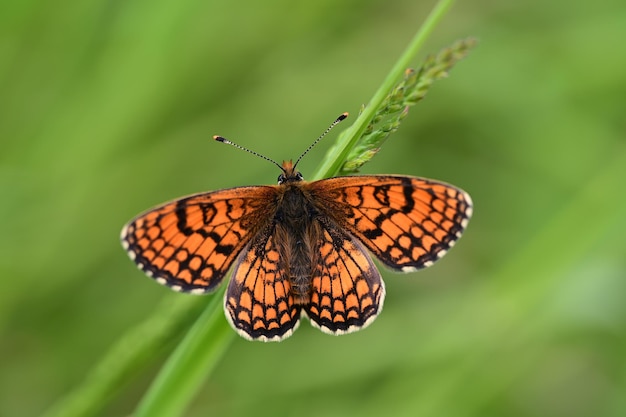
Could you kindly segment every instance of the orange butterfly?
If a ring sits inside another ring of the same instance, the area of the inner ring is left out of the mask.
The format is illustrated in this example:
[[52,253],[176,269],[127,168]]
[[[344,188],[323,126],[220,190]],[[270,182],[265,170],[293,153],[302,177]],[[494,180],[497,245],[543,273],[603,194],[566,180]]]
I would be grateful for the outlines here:
[[[456,187],[430,179],[388,175],[339,177],[307,182],[295,168],[304,154],[347,114],[343,114],[295,162],[285,161],[280,167],[282,171],[276,186],[249,186],[196,194],[166,203],[137,216],[122,229],[121,240],[130,257],[148,276],[176,291],[203,294],[216,289],[233,263],[234,269],[224,300],[227,319],[239,334],[250,340],[278,341],[290,336],[298,326],[303,313],[314,326],[327,333],[338,335],[356,331],[370,324],[381,311],[385,294],[384,284],[366,248],[385,265],[396,271],[411,272],[430,266],[447,252],[461,235],[473,213],[470,195]],[[220,137],[214,139],[248,150]]]

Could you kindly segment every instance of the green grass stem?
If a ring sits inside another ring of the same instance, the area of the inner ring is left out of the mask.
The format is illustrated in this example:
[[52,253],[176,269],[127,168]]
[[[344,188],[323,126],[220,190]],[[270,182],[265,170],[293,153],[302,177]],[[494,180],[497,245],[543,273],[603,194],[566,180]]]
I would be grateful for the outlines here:
[[[325,178],[335,176],[340,170],[342,165],[347,159],[351,150],[365,131],[389,92],[399,80],[415,58],[428,37],[453,4],[455,0],[439,0],[435,6],[386,77],[356,121],[346,130],[341,135],[338,143],[334,146],[313,176],[314,179]],[[330,157],[331,153],[337,157]]]

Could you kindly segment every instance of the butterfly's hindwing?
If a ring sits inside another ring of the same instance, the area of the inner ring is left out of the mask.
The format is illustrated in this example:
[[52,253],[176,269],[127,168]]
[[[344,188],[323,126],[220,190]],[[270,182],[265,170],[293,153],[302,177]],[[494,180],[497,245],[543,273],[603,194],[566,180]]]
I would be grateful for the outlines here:
[[378,271],[371,260],[369,255],[360,243],[338,229],[331,228],[325,229],[321,235],[322,239],[318,249],[320,262],[316,266],[311,282],[312,286],[310,301],[305,307],[305,312],[313,325],[328,333],[337,335],[356,331],[370,324],[381,311],[385,293],[383,282]]
[[224,299],[226,315],[232,326],[244,337],[250,340],[278,341],[292,334],[299,324],[301,310],[301,306],[296,304],[291,289],[291,284],[285,269],[280,265],[281,261],[277,244],[271,231],[265,230],[258,235],[247,245],[238,258]]

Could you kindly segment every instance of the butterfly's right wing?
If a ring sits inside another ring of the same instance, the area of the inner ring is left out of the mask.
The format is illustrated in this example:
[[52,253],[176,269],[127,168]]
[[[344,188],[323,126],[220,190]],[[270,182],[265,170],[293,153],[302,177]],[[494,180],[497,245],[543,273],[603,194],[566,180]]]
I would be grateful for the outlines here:
[[447,252],[461,236],[472,214],[472,202],[469,194],[454,186],[434,180],[405,176],[368,176],[338,177],[312,182],[308,187],[320,210],[337,224],[355,236],[387,266],[400,271],[409,272],[430,266]]
[[303,309],[313,325],[330,334],[339,335],[356,331],[367,326],[375,319],[382,309],[385,293],[384,284],[379,273],[366,250],[358,240],[345,232],[332,226],[321,226],[319,248],[319,259],[311,280],[311,300]]
[[254,186],[228,189],[207,193],[196,194],[161,205],[137,216],[124,227],[121,233],[121,240],[130,257],[147,275],[177,291],[200,294],[212,291],[221,281],[237,255],[272,216],[275,207],[276,187],[268,186]]

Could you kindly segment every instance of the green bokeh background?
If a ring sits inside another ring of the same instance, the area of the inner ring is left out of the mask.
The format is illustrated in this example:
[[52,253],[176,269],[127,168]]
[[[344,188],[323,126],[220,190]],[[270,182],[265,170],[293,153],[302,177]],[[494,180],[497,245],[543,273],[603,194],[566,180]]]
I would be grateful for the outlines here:
[[[303,324],[293,337],[279,344],[251,343],[237,337],[190,407],[187,416],[381,416],[626,416],[626,52],[626,10],[622,0],[496,2],[487,0],[457,3],[424,48],[432,53],[469,34],[478,37],[481,44],[420,102],[364,173],[407,173],[444,180],[468,190],[475,201],[475,215],[463,239],[445,259],[426,271],[405,275],[384,272],[387,294],[384,311],[370,329],[336,339]],[[114,343],[170,300],[189,296],[173,293],[144,277],[128,260],[117,239],[122,225],[135,214],[160,202],[194,192],[276,181],[275,166],[210,140],[217,133],[278,160],[294,158],[341,112],[350,111],[353,121],[361,104],[367,102],[434,4],[414,1],[171,1],[8,1],[0,4],[0,416],[36,416],[80,384]],[[155,353],[158,359],[134,374],[100,415],[129,415],[177,338]],[[301,162],[303,174],[315,171],[336,131]]]

